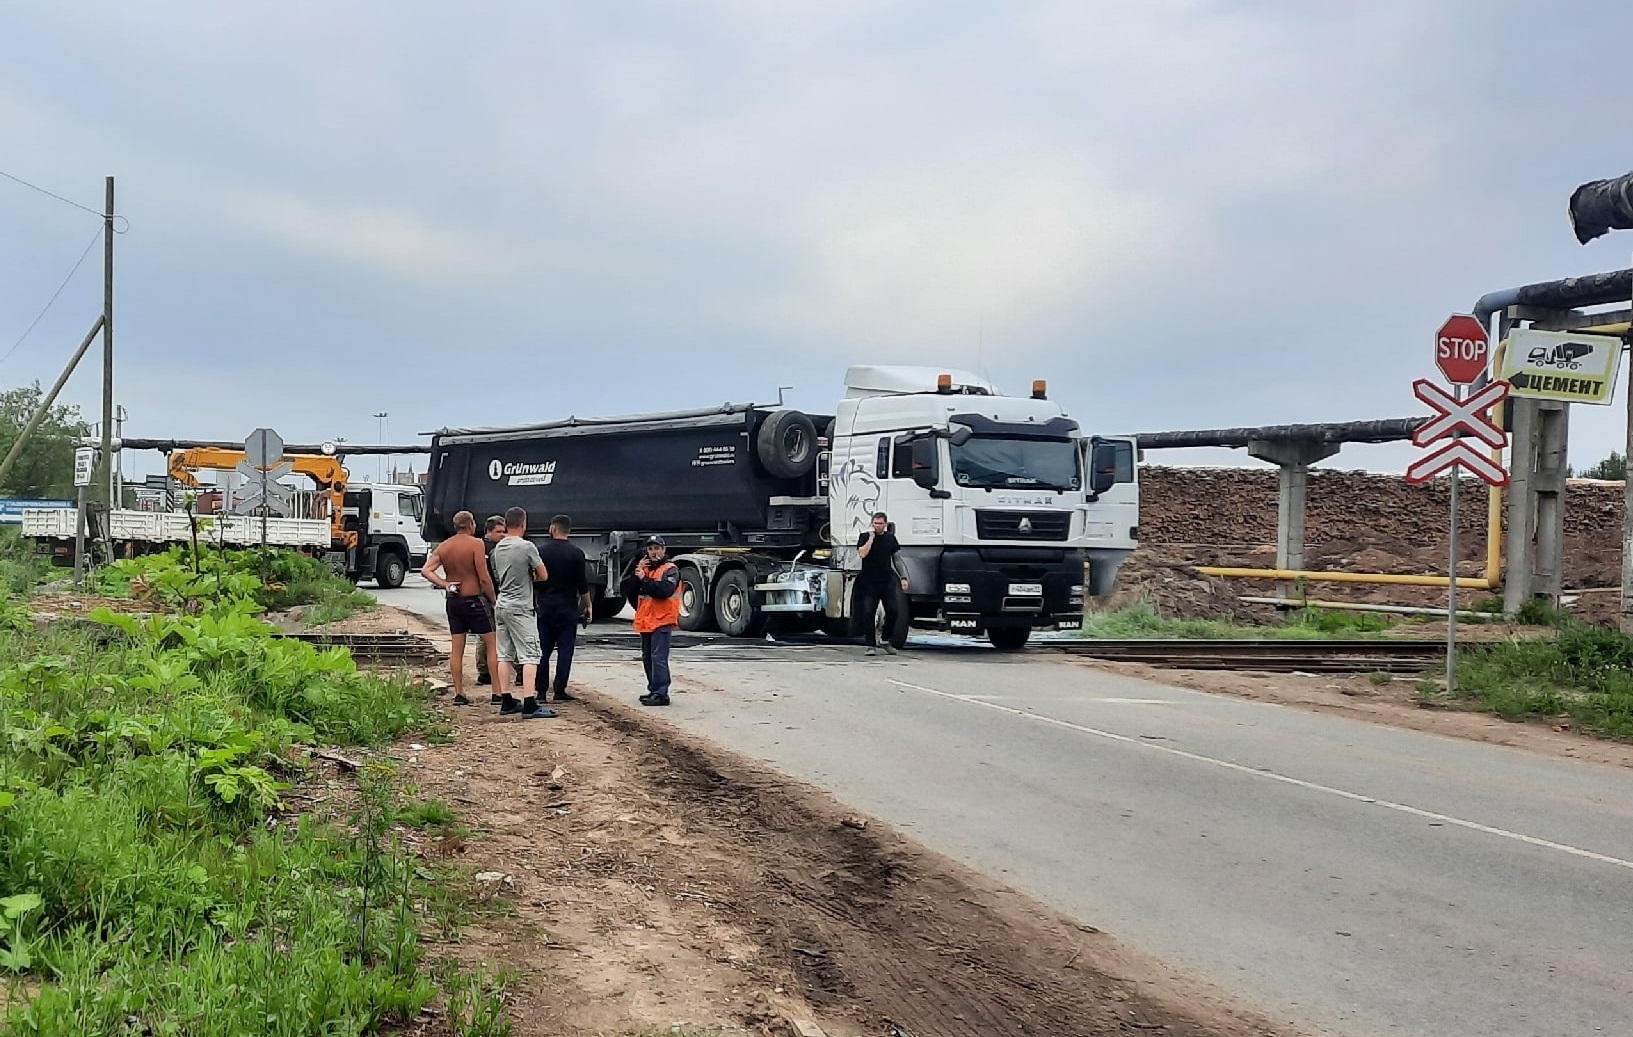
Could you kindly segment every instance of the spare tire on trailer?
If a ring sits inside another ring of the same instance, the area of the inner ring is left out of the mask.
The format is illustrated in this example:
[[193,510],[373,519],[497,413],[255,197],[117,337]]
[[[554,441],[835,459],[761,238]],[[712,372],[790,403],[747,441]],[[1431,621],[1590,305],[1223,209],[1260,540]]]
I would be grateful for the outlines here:
[[814,465],[817,453],[815,423],[803,412],[793,409],[781,409],[770,413],[760,427],[756,439],[756,452],[764,468],[772,475],[779,478],[798,478],[808,473]]

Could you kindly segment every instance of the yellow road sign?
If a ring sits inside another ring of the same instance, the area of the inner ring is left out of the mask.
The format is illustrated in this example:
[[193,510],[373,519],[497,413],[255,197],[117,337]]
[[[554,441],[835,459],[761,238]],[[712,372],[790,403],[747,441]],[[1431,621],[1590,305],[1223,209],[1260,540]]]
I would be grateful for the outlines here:
[[1501,365],[1495,377],[1509,381],[1512,396],[1604,405],[1612,401],[1623,344],[1620,338],[1606,335],[1521,329],[1512,332],[1504,341]]

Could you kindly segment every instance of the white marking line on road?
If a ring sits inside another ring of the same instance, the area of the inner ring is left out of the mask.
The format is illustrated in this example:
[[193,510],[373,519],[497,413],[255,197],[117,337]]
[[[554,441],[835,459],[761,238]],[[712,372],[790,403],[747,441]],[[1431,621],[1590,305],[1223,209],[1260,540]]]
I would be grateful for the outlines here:
[[1008,713],[1026,719],[1103,738],[1265,779],[1335,796],[1356,802],[1375,805],[1407,814],[1632,870],[1632,861],[1545,839],[1490,826],[1464,819],[1307,781],[1265,769],[1255,768],[1155,743],[1135,737],[1094,728],[982,700],[977,697],[948,692],[887,678],[887,682],[905,688]]

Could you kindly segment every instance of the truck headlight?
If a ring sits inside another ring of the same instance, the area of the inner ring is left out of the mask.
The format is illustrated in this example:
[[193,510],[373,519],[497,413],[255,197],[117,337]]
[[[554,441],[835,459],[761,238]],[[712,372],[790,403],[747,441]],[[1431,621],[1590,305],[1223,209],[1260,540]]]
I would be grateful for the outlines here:
[[949,594],[971,594],[971,588],[968,583],[948,583],[944,585],[944,593]]
[[1069,589],[1069,596],[1073,598],[1080,598],[1084,596],[1084,587],[1081,583],[1076,585],[1072,585]]

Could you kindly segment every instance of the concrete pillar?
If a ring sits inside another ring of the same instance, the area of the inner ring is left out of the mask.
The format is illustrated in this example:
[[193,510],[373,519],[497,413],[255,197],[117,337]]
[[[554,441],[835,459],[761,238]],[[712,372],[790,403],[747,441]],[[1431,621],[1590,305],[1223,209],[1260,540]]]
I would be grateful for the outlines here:
[[1510,480],[1507,492],[1507,525],[1505,549],[1504,592],[1504,612],[1512,616],[1531,596],[1531,579],[1535,558],[1536,502],[1534,488],[1536,480],[1539,400],[1511,398],[1506,403],[1510,420]]
[[1538,415],[1536,469],[1533,488],[1536,498],[1535,550],[1530,587],[1532,596],[1544,596],[1556,605],[1563,588],[1563,564],[1569,404],[1556,401],[1539,401]]
[[[1309,465],[1334,455],[1340,450],[1341,444],[1312,439],[1296,440],[1250,440],[1247,447],[1250,456],[1277,464],[1280,468],[1278,510],[1277,555],[1276,568],[1294,570],[1303,569],[1306,534],[1306,511]],[[1285,582],[1278,587],[1282,597],[1296,597],[1297,589],[1293,583]]]

